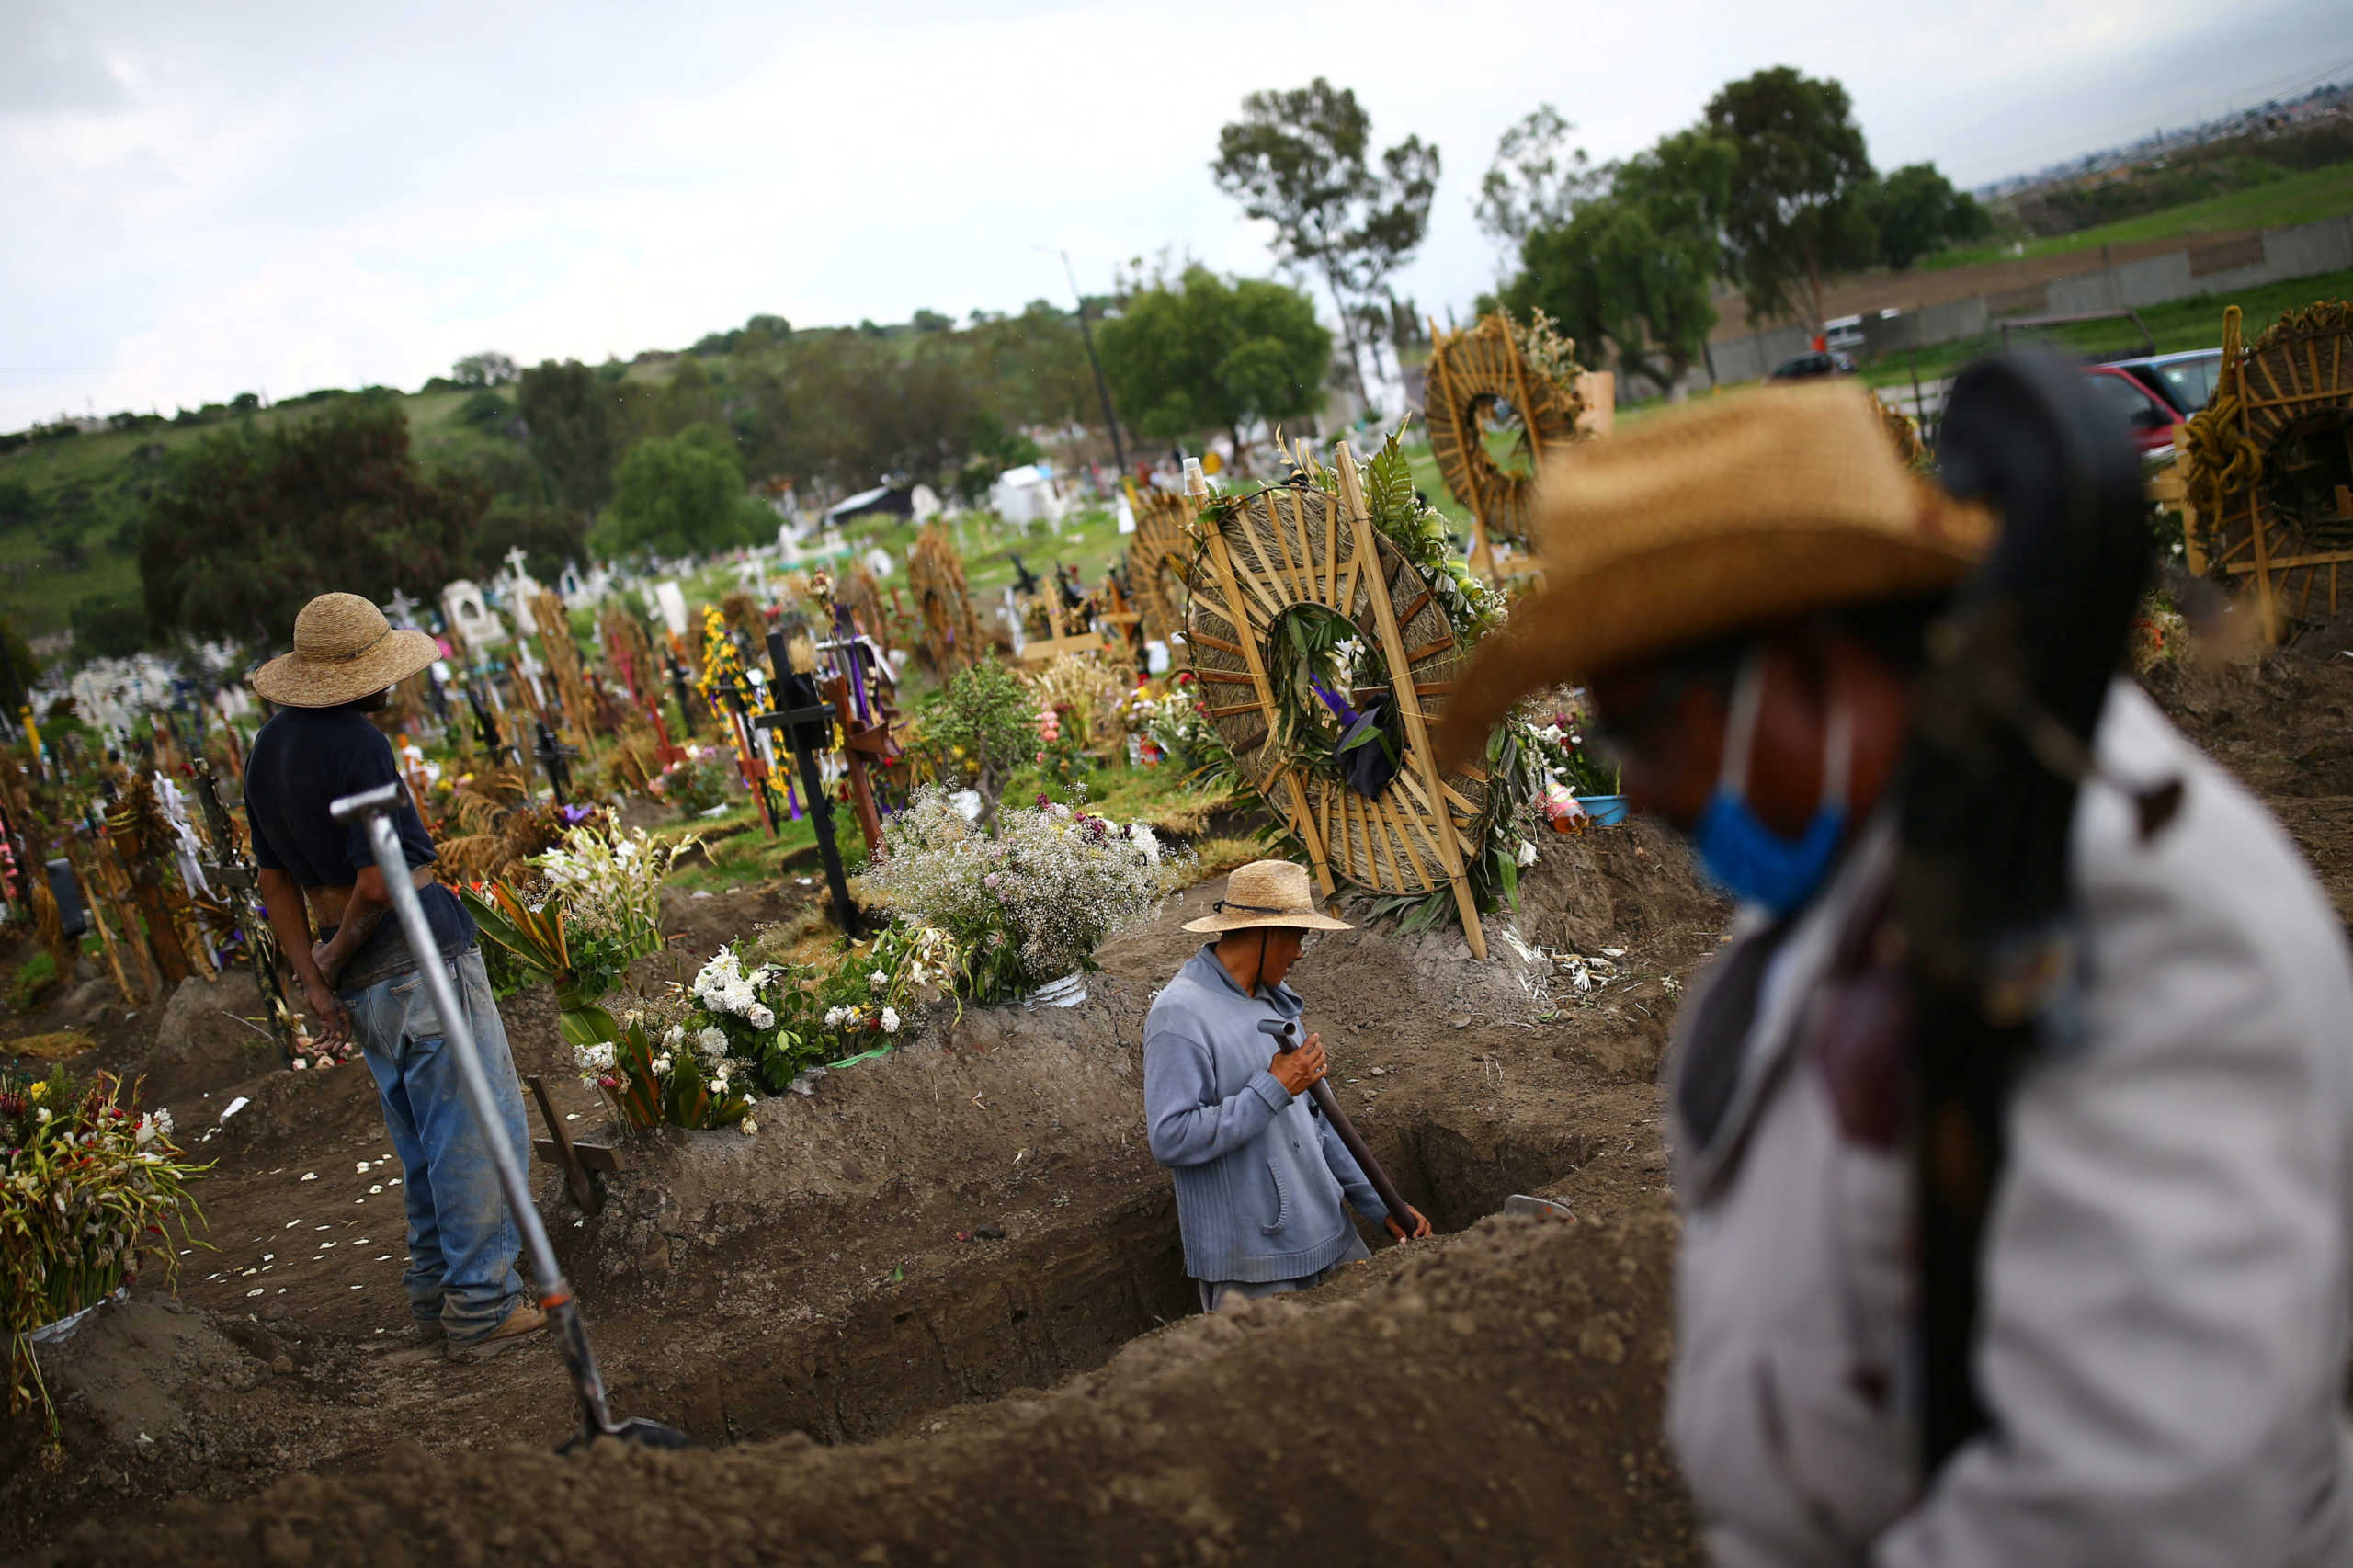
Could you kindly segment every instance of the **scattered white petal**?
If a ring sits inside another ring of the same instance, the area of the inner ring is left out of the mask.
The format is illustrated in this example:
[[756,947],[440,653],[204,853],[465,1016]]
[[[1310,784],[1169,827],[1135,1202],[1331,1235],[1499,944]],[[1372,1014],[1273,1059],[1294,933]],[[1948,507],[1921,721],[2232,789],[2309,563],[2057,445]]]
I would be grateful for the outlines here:
[[308,1172],[299,1178],[301,1182],[309,1182],[318,1179],[315,1172]]
[[379,1194],[384,1190],[382,1184],[373,1184],[369,1189],[369,1195]]
[[267,1288],[257,1287],[251,1290],[246,1293],[248,1298],[261,1296]]

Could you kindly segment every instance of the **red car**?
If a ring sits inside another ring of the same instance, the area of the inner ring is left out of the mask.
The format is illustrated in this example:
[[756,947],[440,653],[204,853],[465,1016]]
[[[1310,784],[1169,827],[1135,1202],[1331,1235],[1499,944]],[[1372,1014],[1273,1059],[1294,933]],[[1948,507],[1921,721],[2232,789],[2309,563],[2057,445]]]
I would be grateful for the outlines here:
[[2172,448],[2186,412],[2153,389],[2149,383],[2122,364],[2086,367],[2084,373],[2091,380],[2095,392],[2122,417],[2139,450],[2145,454],[2160,452]]

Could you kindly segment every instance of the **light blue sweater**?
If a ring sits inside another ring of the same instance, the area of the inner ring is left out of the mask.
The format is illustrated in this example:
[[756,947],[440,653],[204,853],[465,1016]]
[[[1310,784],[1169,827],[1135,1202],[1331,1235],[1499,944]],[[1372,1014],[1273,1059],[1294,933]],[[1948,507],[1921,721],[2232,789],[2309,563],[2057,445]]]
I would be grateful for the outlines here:
[[1257,1283],[1301,1278],[1334,1264],[1348,1248],[1352,1232],[1342,1200],[1377,1225],[1388,1212],[1347,1150],[1305,1096],[1293,1098],[1267,1068],[1276,1042],[1256,1028],[1263,1018],[1299,1019],[1304,1003],[1281,983],[1245,995],[1209,944],[1188,961],[1153,1004],[1145,1028],[1143,1052],[1144,1097],[1150,1151],[1172,1173],[1188,1274],[1200,1280]]

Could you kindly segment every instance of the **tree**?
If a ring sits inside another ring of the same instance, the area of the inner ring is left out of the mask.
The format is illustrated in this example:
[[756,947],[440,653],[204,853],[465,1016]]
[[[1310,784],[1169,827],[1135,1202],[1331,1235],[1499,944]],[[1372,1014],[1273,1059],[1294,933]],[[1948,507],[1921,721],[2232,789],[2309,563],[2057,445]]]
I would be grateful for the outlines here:
[[1724,225],[1730,273],[1740,286],[1752,314],[1762,319],[1806,312],[1816,327],[1824,321],[1823,279],[1829,273],[1868,265],[1877,257],[1875,236],[1862,199],[1873,179],[1863,136],[1852,119],[1848,94],[1836,80],[1815,80],[1784,65],[1759,72],[1722,88],[1705,108],[1704,127],[1734,145],[1739,157]]
[[614,499],[594,531],[596,542],[605,553],[647,551],[663,557],[705,554],[748,541],[754,537],[746,512],[758,505],[748,498],[733,437],[714,426],[697,425],[673,437],[651,437],[630,449],[614,472]]
[[1608,171],[1595,168],[1584,149],[1568,147],[1568,136],[1576,129],[1547,102],[1504,131],[1472,208],[1479,226],[1506,250],[1516,253],[1534,229],[1564,226],[1578,203],[1598,195],[1608,183]]
[[933,333],[949,330],[954,324],[951,318],[927,308],[919,308],[914,313],[910,321],[914,330],[919,333]]
[[[1018,315],[987,314],[964,332],[976,397],[1007,424],[1059,426],[1099,423],[1101,415],[1077,323],[1072,312],[1046,300],[1032,300]],[[1103,305],[1097,301],[1092,304],[1097,323],[1103,319]]]
[[9,531],[40,520],[46,511],[40,497],[24,480],[17,478],[0,479],[0,532]]
[[1982,238],[1992,230],[1992,219],[1972,195],[1956,189],[1931,163],[1904,165],[1875,182],[1867,194],[1865,205],[1878,234],[1881,258],[1887,266],[1900,270],[1952,242]]
[[1105,372],[1128,423],[1144,436],[1171,439],[1218,428],[1230,433],[1239,456],[1242,426],[1257,419],[1279,420],[1305,416],[1320,405],[1332,340],[1305,295],[1276,282],[1250,279],[1230,282],[1196,265],[1173,287],[1164,281],[1131,294],[1120,314],[1102,324],[1100,346]]
[[597,374],[575,359],[558,363],[549,360],[520,375],[517,391],[517,408],[528,432],[530,448],[552,499],[586,516],[600,510],[611,498],[615,448],[609,414],[612,395],[601,383]]
[[443,470],[426,478],[413,457],[406,417],[390,396],[357,395],[331,403],[313,417],[258,434],[240,427],[204,437],[176,456],[151,502],[138,552],[147,620],[153,631],[282,642],[302,605],[319,593],[340,590],[381,599],[398,590],[428,597],[462,572],[488,497],[477,481]]
[[1591,353],[1606,341],[1615,349],[1620,369],[1666,388],[1677,383],[1701,354],[1717,316],[1711,297],[1720,260],[1719,222],[1729,198],[1737,153],[1728,142],[1696,129],[1672,134],[1641,155],[1603,170],[1607,192],[1582,202],[1566,223],[1532,230],[1521,245],[1522,270],[1503,291],[1504,303],[1518,312],[1540,308]]
[[501,433],[511,419],[514,412],[506,398],[496,392],[484,388],[470,394],[458,410],[458,422],[486,434]]
[[524,551],[527,569],[540,582],[553,582],[566,562],[577,562],[588,558],[588,527],[582,516],[562,507],[499,503],[490,508],[473,540],[472,566],[478,575],[494,576],[506,562],[507,551],[519,547]]
[[0,619],[0,705],[4,705],[12,721],[28,700],[29,689],[41,672],[42,665],[34,655],[12,619]]
[[1370,120],[1350,89],[1336,89],[1320,75],[1303,89],[1253,92],[1243,100],[1243,119],[1222,127],[1212,174],[1221,188],[1242,202],[1248,217],[1273,222],[1272,247],[1282,266],[1320,274],[1331,294],[1359,394],[1369,399],[1351,304],[1386,292],[1387,278],[1410,257],[1427,233],[1428,211],[1440,167],[1439,151],[1413,135],[1381,153],[1377,173],[1370,161]]
[[85,596],[74,606],[70,619],[74,646],[78,652],[100,657],[130,657],[148,645],[146,617],[136,597],[119,593]]
[[514,359],[502,353],[488,351],[460,358],[452,367],[452,379],[460,388],[494,387],[516,381],[518,373]]

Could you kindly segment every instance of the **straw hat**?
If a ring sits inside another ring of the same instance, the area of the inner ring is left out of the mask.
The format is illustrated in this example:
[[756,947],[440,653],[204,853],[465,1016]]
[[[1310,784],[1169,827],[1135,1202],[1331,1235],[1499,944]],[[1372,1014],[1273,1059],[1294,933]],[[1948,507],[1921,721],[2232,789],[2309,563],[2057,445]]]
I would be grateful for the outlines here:
[[336,707],[370,695],[418,673],[440,655],[437,642],[421,631],[392,629],[381,610],[369,600],[347,593],[331,593],[313,598],[297,616],[293,653],[271,660],[254,674],[251,684],[258,696],[281,706],[314,709]]
[[1288,927],[1309,930],[1352,930],[1349,924],[1315,912],[1307,870],[1292,862],[1270,859],[1252,862],[1228,874],[1225,897],[1213,903],[1214,914],[1184,924],[1183,930],[1205,934],[1268,927]]
[[1893,448],[1872,394],[1853,383],[1829,382],[1735,394],[1654,417],[1624,435],[1576,446],[1546,468],[1534,526],[1544,581],[1514,606],[1505,629],[1483,641],[1457,684],[1438,750],[1454,760],[1475,754],[1516,699],[1538,687],[1580,678],[1638,659],[1836,606],[1921,597],[1954,586],[1992,541],[1995,517],[1910,472]]

